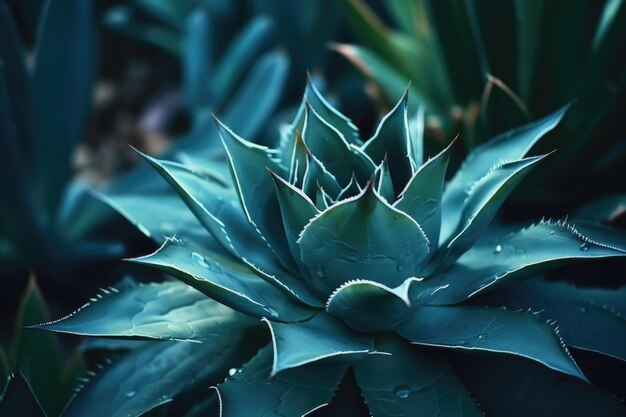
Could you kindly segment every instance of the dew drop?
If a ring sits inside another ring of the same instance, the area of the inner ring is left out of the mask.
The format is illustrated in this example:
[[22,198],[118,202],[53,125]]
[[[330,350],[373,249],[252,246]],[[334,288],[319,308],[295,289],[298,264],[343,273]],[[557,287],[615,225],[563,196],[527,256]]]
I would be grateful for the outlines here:
[[584,243],[580,245],[580,250],[583,251],[587,251],[589,248],[587,244],[585,243]]
[[136,395],[136,391],[132,390],[127,392],[126,391],[125,395],[127,398],[131,398],[135,396]]
[[502,247],[501,245],[497,245],[494,250],[494,254],[498,254],[502,252]]
[[483,340],[487,338],[487,335],[483,333],[479,333],[481,334],[477,334],[476,337],[478,339]]
[[459,340],[458,343],[458,345],[465,346],[463,345],[467,345],[467,341],[463,340]]
[[409,386],[405,385],[401,385],[397,387],[396,387],[394,391],[395,396],[400,399],[404,399],[408,398],[411,394],[411,390]]
[[229,368],[228,375],[232,377],[233,376],[238,372],[238,369],[236,368],[231,368],[230,370]]
[[196,252],[192,252],[192,258],[195,262],[201,266],[206,267],[208,267],[209,266],[204,257],[198,253]]

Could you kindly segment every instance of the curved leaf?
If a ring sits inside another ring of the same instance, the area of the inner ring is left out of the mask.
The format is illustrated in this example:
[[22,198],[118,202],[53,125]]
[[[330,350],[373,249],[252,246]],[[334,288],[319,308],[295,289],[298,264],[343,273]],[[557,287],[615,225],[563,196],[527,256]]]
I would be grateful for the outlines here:
[[376,168],[374,176],[375,186],[376,190],[381,197],[391,204],[396,200],[396,195],[388,162],[387,158],[384,158],[380,165]]
[[473,185],[469,190],[462,209],[457,208],[461,214],[459,226],[459,230],[454,233],[453,237],[447,244],[447,249],[453,258],[473,245],[481,236],[487,228],[508,196],[534,165],[544,158],[543,155],[497,165]]
[[[332,397],[347,369],[347,365],[336,363],[327,363],[321,362],[295,369],[290,369],[270,378],[270,374],[272,366],[272,354],[270,348],[265,348],[255,357],[230,378],[216,388],[220,404],[220,417],[262,417],[270,415],[299,417],[304,416],[328,403]],[[254,398],[254,401],[242,400],[242,398]]]
[[135,262],[154,266],[170,274],[214,299],[236,310],[258,317],[269,317],[274,320],[287,321],[294,321],[303,320],[313,315],[314,310],[299,302],[295,295],[289,296],[282,290],[262,279],[254,272],[243,264],[209,251],[201,247],[178,240],[168,239],[161,248],[154,253],[143,257],[131,259]]
[[465,350],[476,350],[516,355],[536,361],[550,368],[582,379],[587,380],[572,358],[553,328],[548,323],[542,322],[534,313],[508,311],[504,309],[454,306],[456,307],[423,307],[415,312],[411,318],[398,326],[397,332],[411,342],[422,345]]
[[141,195],[107,194],[97,193],[97,197],[115,210],[134,225],[139,231],[159,244],[163,244],[168,237],[175,235],[186,241],[190,241],[201,246],[217,251],[225,250],[206,230],[181,199],[174,194],[147,194]]
[[517,285],[505,291],[498,291],[480,302],[510,308],[531,308],[537,311],[543,319],[555,321],[560,335],[567,346],[592,351],[626,361],[626,287],[616,290],[578,287],[565,283],[533,281]]
[[174,396],[196,382],[209,379],[211,383],[224,376],[234,361],[242,360],[240,349],[232,349],[243,340],[242,334],[237,332],[223,332],[220,337],[215,337],[201,343],[169,342],[150,343],[129,353],[91,378],[69,404],[64,412],[63,417],[116,417],[139,416],[163,404],[170,402]]
[[319,212],[314,204],[306,195],[277,175],[272,173],[274,181],[286,237],[292,255],[299,268],[302,264],[300,258],[300,249],[296,242],[300,233],[312,218],[316,216]]
[[430,242],[434,245],[439,241],[439,235],[441,224],[441,214],[442,196],[446,172],[454,141],[437,155],[429,160],[417,169],[400,194],[400,198],[392,205],[413,218],[423,229]]
[[408,417],[413,416],[436,417],[476,417],[484,415],[469,395],[448,364],[426,351],[411,347],[396,339],[389,339],[377,344],[380,349],[391,353],[391,356],[375,355],[358,362],[353,365],[359,387],[372,415],[376,417]]
[[298,271],[288,247],[281,219],[275,215],[280,210],[273,180],[268,171],[281,172],[278,163],[271,159],[272,153],[270,149],[244,140],[218,121],[218,129],[226,152],[233,177],[243,209],[248,220],[259,232],[283,265],[292,271]]
[[361,142],[358,129],[351,120],[331,105],[321,94],[309,76],[307,79],[307,84],[304,95],[313,110],[324,120],[340,132],[343,138],[350,144],[359,145]]
[[565,106],[556,112],[528,125],[509,131],[497,136],[485,144],[475,149],[465,160],[455,175],[448,183],[444,191],[442,206],[442,229],[440,239],[440,244],[450,239],[461,222],[462,211],[458,208],[463,206],[468,191],[474,183],[486,175],[492,167],[502,160],[512,161],[523,158],[533,145],[547,133],[556,127],[570,106]]
[[407,88],[401,98],[392,110],[384,116],[380,122],[374,135],[364,144],[362,148],[372,159],[377,164],[381,162],[385,157],[388,159],[392,177],[396,185],[402,186],[408,182],[412,175],[412,168],[409,156],[411,153],[411,140],[407,113],[409,88]]
[[299,367],[306,364],[319,361],[326,358],[337,357],[355,356],[359,358],[365,355],[375,353],[372,335],[355,332],[347,327],[340,321],[324,313],[320,313],[307,322],[287,324],[275,323],[265,320],[270,329],[272,338],[274,355],[271,374],[273,376],[287,369]]
[[[233,191],[197,172],[178,163],[163,161],[141,154],[169,183],[202,224],[225,249],[248,265],[258,271],[262,277],[277,285],[286,291],[295,293],[299,299],[313,306],[321,306],[320,300],[315,297],[301,280],[282,267],[275,256],[261,236],[250,224],[245,217],[241,206],[237,204]],[[270,174],[264,171],[271,181]]]
[[433,285],[450,284],[449,288],[433,301],[438,304],[454,304],[512,282],[522,276],[536,273],[562,263],[571,262],[577,259],[588,259],[618,256],[626,256],[624,252],[606,245],[602,242],[592,241],[578,232],[574,227],[562,222],[543,221],[535,225],[493,240],[475,245],[459,258],[454,265],[434,276],[429,282]]
[[407,278],[417,276],[420,268],[430,253],[428,240],[418,224],[408,216],[392,207],[379,197],[371,184],[358,196],[344,200],[323,212],[312,220],[304,229],[299,240],[302,261],[308,268],[308,279],[312,287],[324,294],[328,295],[345,282],[354,279],[365,279],[379,282],[388,286],[398,286]]
[[347,184],[354,173],[360,181],[366,181],[374,171],[375,167],[374,163],[357,148],[350,145],[340,131],[323,118],[306,101],[305,106],[305,119],[302,136],[304,142],[313,155],[335,176],[340,184]]
[[328,300],[326,308],[327,312],[342,319],[349,325],[359,331],[365,331],[388,330],[393,328],[410,316],[412,311],[429,302],[440,291],[448,286],[435,287],[430,285],[424,285],[421,278],[409,278],[396,288],[390,288],[377,282],[363,280],[349,281],[337,289]]
[[249,323],[248,318],[209,298],[204,294],[182,283],[175,281],[142,285],[120,290],[113,288],[103,289],[89,302],[76,311],[58,320],[34,326],[39,329],[86,336],[170,340],[198,340],[220,335]]

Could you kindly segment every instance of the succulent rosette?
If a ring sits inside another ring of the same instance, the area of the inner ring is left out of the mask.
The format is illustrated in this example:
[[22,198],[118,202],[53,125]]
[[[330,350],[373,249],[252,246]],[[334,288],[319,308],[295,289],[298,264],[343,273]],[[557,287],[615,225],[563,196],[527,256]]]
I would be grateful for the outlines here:
[[[552,267],[579,260],[624,256],[624,237],[612,230],[589,224],[574,226],[562,221],[543,220],[512,233],[490,225],[504,202],[523,177],[546,156],[526,156],[535,143],[557,126],[568,107],[518,129],[500,135],[472,152],[449,180],[445,177],[453,144],[424,162],[421,122],[407,117],[407,94],[380,122],[372,137],[363,141],[357,128],[309,85],[294,122],[282,131],[280,143],[274,150],[245,140],[217,121],[232,179],[202,168],[143,156],[175,190],[188,211],[179,205],[154,207],[146,196],[109,195],[107,201],[162,246],[155,252],[131,261],[157,268],[179,280],[106,290],[77,313],[40,327],[51,330],[94,336],[173,340],[177,342],[155,342],[124,357],[78,393],[66,412],[70,415],[85,413],[93,396],[111,396],[109,416],[150,409],[188,387],[191,379],[214,385],[222,416],[302,416],[329,403],[341,381],[350,372],[373,416],[459,416],[500,415],[536,409],[538,392],[549,393],[553,405],[546,405],[545,416],[555,409],[585,416],[590,408],[603,415],[623,415],[622,405],[609,394],[591,385],[567,349],[573,347],[626,360],[623,291],[582,289],[562,283],[526,279]],[[159,208],[162,221],[174,226],[172,235],[157,236],[144,213]],[[242,347],[254,345],[250,331],[265,345],[252,355]],[[517,382],[526,384],[526,393],[518,392]]]

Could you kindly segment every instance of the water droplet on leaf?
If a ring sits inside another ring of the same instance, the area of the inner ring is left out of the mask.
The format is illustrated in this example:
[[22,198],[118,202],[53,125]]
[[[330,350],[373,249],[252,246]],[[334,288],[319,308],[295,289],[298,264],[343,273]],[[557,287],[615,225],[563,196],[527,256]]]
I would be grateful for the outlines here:
[[479,334],[477,334],[476,337],[477,338],[481,340],[483,340],[487,338],[487,335],[483,333]]
[[131,398],[136,395],[136,391],[132,390],[125,393],[125,395],[126,397]]
[[229,368],[228,375],[232,377],[233,376],[239,371],[235,368],[231,368],[230,370]]
[[396,388],[395,387],[394,393],[396,397],[400,399],[404,399],[408,398],[411,394],[411,390],[409,386],[405,385],[401,385]]
[[494,250],[494,253],[497,254],[501,253],[502,251],[502,247],[501,245],[497,245]]
[[196,252],[192,252],[192,258],[195,262],[201,266],[206,267],[208,268],[209,266],[204,257],[200,254]]
[[587,244],[586,243],[582,243],[584,244],[581,244],[580,249],[582,251],[587,251],[589,248]]

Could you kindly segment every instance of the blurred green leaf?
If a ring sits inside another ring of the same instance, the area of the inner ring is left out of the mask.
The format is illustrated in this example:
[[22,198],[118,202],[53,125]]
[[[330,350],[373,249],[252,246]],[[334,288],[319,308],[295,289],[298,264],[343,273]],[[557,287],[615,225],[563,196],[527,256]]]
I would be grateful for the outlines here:
[[[6,416],[41,417],[46,417],[46,414],[42,408],[29,384],[20,370],[19,370],[8,379],[8,383],[4,390],[0,396],[0,415]],[[49,414],[53,416],[58,414]]]
[[65,400],[61,391],[60,381],[62,368],[60,349],[56,335],[31,329],[24,329],[24,327],[48,321],[50,317],[47,306],[34,278],[31,278],[20,303],[13,340],[13,351],[15,361],[32,387],[33,391],[44,409],[51,415],[58,415]]
[[34,187],[37,207],[49,216],[45,221],[51,222],[60,200],[62,191],[71,174],[71,158],[75,147],[82,137],[84,128],[90,111],[92,87],[96,74],[96,36],[92,13],[92,3],[79,0],[48,0],[43,11],[31,82],[32,94],[32,122],[35,129],[34,164]]

